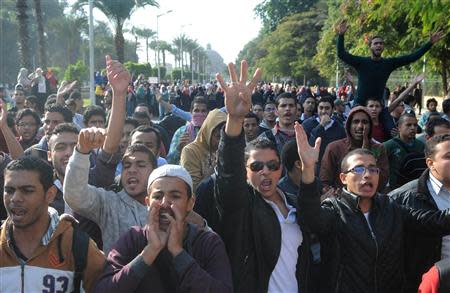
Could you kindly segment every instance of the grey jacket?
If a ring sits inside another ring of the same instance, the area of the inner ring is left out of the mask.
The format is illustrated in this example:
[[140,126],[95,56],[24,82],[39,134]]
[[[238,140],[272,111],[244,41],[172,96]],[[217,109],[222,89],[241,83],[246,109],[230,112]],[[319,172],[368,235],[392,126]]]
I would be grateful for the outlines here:
[[75,150],[69,161],[66,171],[63,187],[64,199],[73,211],[97,223],[102,232],[103,244],[103,250],[107,256],[113,245],[124,232],[128,231],[131,226],[144,226],[147,222],[147,207],[133,199],[123,190],[117,193],[112,191],[108,191],[102,188],[97,188],[88,184],[89,162],[89,155],[82,154]]

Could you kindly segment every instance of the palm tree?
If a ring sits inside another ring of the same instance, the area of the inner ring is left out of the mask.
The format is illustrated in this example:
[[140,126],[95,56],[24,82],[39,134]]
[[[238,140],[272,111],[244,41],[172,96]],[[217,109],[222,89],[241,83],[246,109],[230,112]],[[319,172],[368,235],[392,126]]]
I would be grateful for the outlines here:
[[41,5],[41,0],[34,0],[34,5],[36,17],[38,35],[39,57],[39,63],[42,68],[46,68],[47,66],[46,48],[45,43],[44,29],[42,12]]
[[30,69],[32,65],[31,62],[29,41],[30,39],[28,27],[28,21],[27,8],[28,10],[27,0],[17,0],[16,5],[16,13],[18,22],[19,30],[19,50],[20,66],[26,68]]
[[[124,46],[125,40],[123,34],[123,26],[125,21],[130,18],[133,13],[139,8],[144,7],[148,5],[158,7],[160,6],[156,0],[119,0],[121,1],[113,0],[93,0],[94,6],[104,13],[107,18],[111,21],[115,29],[115,33],[114,37],[117,56],[119,61],[122,62],[124,61]],[[88,0],[78,0],[74,8],[75,10],[81,6],[88,4]]]
[[149,63],[149,57],[148,53],[149,43],[149,39],[150,39],[156,35],[156,32],[150,29],[144,28],[136,28],[135,32],[138,37],[145,39],[146,49],[146,62]]
[[172,48],[170,44],[169,44],[165,41],[159,41],[159,49],[161,50],[162,54],[162,59],[163,67],[166,67],[166,51],[171,52],[172,50]]
[[188,51],[188,45],[193,41],[184,34],[181,34],[172,41],[174,47],[178,48],[180,64],[180,68],[181,66],[183,69],[185,59],[184,57],[184,53]]
[[138,45],[139,47],[138,39],[139,37],[137,33],[138,28],[137,28],[133,26],[131,30],[131,34],[134,36],[135,40],[135,52],[137,55]]

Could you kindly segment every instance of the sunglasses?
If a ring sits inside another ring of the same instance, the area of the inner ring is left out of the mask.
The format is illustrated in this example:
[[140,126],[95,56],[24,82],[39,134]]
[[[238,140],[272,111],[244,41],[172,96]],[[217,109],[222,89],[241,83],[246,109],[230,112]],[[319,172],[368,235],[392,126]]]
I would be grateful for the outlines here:
[[355,173],[353,174],[361,175],[365,174],[366,170],[369,174],[378,174],[380,173],[380,169],[377,167],[373,167],[357,166],[344,172],[342,173],[346,174],[350,172]]
[[265,162],[259,161],[255,161],[246,166],[249,167],[251,171],[256,172],[263,170],[264,166],[268,166],[266,167],[271,171],[275,171],[279,170],[281,165],[279,161],[273,160]]

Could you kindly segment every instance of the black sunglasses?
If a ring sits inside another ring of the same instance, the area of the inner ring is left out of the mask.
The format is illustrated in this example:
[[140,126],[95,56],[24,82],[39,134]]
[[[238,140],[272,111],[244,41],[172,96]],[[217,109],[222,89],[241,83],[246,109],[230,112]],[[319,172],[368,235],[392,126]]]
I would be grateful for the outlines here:
[[246,166],[249,167],[251,171],[256,172],[263,170],[264,166],[268,166],[266,167],[271,171],[276,171],[280,169],[280,162],[275,160],[271,160],[271,161],[264,162],[260,161],[255,161]]

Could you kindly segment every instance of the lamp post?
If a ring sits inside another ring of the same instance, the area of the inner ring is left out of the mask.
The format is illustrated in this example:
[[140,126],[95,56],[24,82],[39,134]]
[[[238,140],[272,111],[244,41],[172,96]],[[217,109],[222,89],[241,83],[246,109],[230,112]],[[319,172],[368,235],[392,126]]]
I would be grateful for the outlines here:
[[160,77],[161,79],[160,72],[160,60],[159,55],[160,57],[159,50],[160,50],[159,45],[159,17],[166,15],[172,12],[173,12],[173,10],[169,10],[164,13],[157,15],[157,23],[156,27],[157,33],[157,65],[158,79],[158,83],[160,83]]
[[[192,70],[191,71],[191,81],[193,85],[194,77],[194,67],[195,66],[191,65]],[[195,49],[191,50],[191,56],[193,56],[194,52],[197,50],[201,48],[201,46],[196,47]],[[194,58],[191,59],[194,60]]]
[[93,11],[93,0],[89,0],[89,59],[90,77],[89,82],[90,80],[90,87],[89,94],[92,106],[93,105],[95,105],[95,81],[94,77],[95,73],[94,64],[94,32]]
[[181,32],[180,45],[180,49],[181,53],[180,51],[181,63],[181,80],[183,80],[183,58],[184,60],[183,55],[183,29],[184,27],[192,25],[190,22],[189,24],[181,25]]

